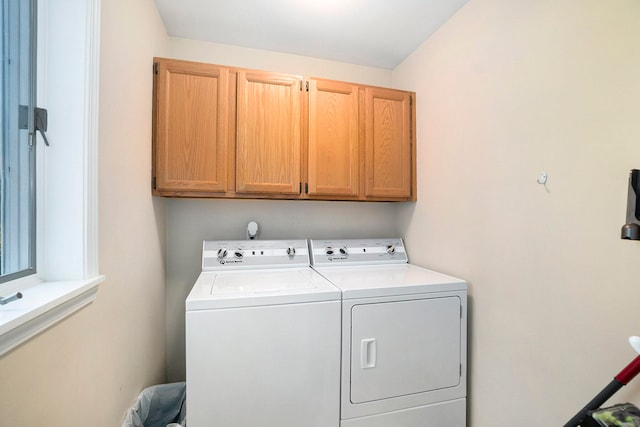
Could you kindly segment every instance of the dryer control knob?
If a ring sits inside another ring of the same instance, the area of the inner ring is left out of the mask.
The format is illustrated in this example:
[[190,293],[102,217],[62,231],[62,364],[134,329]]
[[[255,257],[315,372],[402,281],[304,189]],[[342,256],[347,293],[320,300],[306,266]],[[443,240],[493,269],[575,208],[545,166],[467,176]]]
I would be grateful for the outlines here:
[[344,246],[340,248],[339,251],[341,255],[348,255],[348,250],[346,246]]
[[217,253],[218,258],[225,258],[227,256],[228,252],[226,248],[220,248]]
[[395,254],[396,250],[396,249],[395,245],[391,244],[390,244],[386,246],[386,251],[387,253],[392,255]]
[[244,258],[243,257],[243,251],[241,249],[237,249],[234,253],[235,258],[240,259]]
[[325,250],[325,254],[330,256],[334,254],[334,249],[331,247],[326,247]]
[[289,255],[291,257],[295,256],[296,251],[294,247],[293,246],[289,246],[286,251],[287,255]]

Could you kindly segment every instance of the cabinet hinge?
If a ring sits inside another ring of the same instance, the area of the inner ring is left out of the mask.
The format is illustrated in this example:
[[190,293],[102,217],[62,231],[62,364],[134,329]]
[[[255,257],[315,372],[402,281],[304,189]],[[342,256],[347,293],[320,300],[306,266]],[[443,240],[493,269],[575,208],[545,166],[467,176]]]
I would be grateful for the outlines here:
[[155,177],[153,177],[153,188],[154,190],[157,189],[157,178]]
[[302,184],[300,181],[299,186],[299,194],[302,194]]
[[305,88],[306,86],[306,92],[309,92],[309,81],[306,81]]
[[154,71],[156,75],[159,73],[159,63],[157,62],[155,63],[154,64]]
[[305,193],[307,194],[309,193],[308,188],[308,183],[305,183]]
[[301,79],[300,84],[300,91],[303,91],[303,82]]

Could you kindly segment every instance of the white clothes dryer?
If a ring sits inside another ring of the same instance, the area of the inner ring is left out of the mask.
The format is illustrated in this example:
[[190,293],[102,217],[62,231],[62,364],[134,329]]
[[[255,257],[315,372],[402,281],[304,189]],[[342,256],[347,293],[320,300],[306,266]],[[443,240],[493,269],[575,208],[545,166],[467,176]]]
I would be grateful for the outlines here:
[[409,264],[402,239],[310,240],[313,268],[342,291],[341,427],[464,427],[466,423],[467,321],[467,284],[462,280]]
[[249,241],[204,241],[201,273],[186,300],[186,352],[187,416],[190,427],[220,426],[225,427],[238,426],[319,427],[336,426],[339,422],[341,303],[340,291],[311,268],[307,240]]

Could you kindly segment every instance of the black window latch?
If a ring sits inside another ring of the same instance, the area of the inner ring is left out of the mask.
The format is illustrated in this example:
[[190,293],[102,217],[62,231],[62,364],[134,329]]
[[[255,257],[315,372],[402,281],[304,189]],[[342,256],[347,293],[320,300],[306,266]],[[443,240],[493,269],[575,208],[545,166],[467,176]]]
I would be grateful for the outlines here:
[[47,131],[48,121],[48,113],[46,109],[36,107],[34,110],[35,126],[35,130],[40,132],[46,146],[50,146],[47,138],[45,132]]

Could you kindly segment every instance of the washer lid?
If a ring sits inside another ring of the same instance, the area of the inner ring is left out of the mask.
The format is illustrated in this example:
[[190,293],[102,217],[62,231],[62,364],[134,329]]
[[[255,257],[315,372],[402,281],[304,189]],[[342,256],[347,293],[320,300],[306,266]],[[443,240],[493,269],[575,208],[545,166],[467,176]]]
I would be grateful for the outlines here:
[[206,271],[201,273],[186,301],[186,311],[220,308],[246,307],[336,300],[340,300],[340,291],[316,272],[309,267],[297,268],[265,269],[230,271]]
[[398,265],[349,266],[318,267],[313,268],[342,290],[342,298],[347,299],[373,297],[391,296],[450,291],[467,290],[467,284],[463,280],[409,264],[402,264]]

